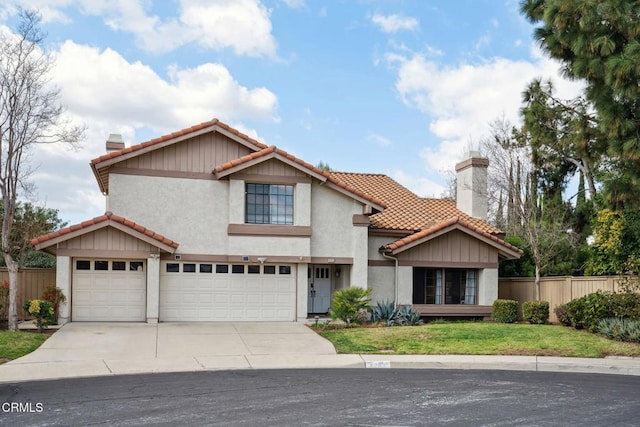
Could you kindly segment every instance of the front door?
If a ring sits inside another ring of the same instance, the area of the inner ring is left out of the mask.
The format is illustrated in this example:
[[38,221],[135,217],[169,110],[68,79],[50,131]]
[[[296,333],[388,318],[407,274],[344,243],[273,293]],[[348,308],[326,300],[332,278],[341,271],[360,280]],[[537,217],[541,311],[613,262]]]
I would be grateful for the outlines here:
[[328,313],[331,301],[331,269],[329,265],[314,265],[311,269],[311,273],[309,278],[308,301],[308,313],[312,314]]

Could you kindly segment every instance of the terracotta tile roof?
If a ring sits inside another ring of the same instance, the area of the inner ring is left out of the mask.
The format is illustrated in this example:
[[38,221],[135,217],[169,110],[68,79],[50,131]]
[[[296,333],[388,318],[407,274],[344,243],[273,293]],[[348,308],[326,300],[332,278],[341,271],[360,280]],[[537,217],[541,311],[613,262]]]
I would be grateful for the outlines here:
[[354,194],[383,208],[387,206],[385,202],[379,198],[374,196],[362,190],[356,186],[353,186],[330,173],[302,160],[275,146],[271,146],[262,150],[244,156],[225,163],[216,167],[213,172],[217,174],[260,158],[265,157],[271,154],[275,154],[283,157],[292,162],[298,164],[301,168],[320,176],[324,178],[328,181],[350,193]]
[[35,246],[76,231],[84,229],[88,227],[108,221],[113,221],[124,225],[157,241],[167,246],[177,249],[180,244],[150,230],[145,227],[123,217],[114,214],[108,211],[103,215],[59,230],[54,232],[43,235],[31,240],[31,244]]
[[518,248],[506,242],[501,239],[466,220],[458,216],[454,216],[429,228],[423,229],[423,230],[385,245],[383,248],[388,250],[393,251],[402,247],[457,224],[489,239],[511,250],[522,254],[523,252]]
[[382,201],[388,207],[383,211],[370,216],[370,225],[372,229],[418,231],[433,227],[453,217],[458,217],[462,220],[485,232],[492,234],[501,234],[500,230],[483,220],[471,217],[457,209],[455,201],[445,199],[421,198],[388,176],[381,174],[374,174],[331,172],[330,176]]
[[266,145],[244,134],[215,118],[213,120],[205,122],[165,135],[155,138],[151,140],[134,145],[121,150],[105,154],[90,161],[93,165],[133,152],[179,137],[187,135],[212,126],[216,125],[256,146],[257,150],[266,148]]

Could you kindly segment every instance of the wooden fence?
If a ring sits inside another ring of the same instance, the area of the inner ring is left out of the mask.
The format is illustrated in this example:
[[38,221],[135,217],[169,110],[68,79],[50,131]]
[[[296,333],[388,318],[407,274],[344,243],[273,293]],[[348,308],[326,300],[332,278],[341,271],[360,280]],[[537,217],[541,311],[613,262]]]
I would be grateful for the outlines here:
[[[547,277],[541,278],[540,285],[540,300],[549,301],[550,313],[550,322],[554,323],[558,321],[553,309],[557,306],[568,302],[572,300],[594,292],[598,290],[605,291],[618,291],[621,277],[615,276],[602,276],[568,277]],[[534,278],[499,278],[498,298],[503,299],[511,299],[519,302],[520,310],[523,302],[535,299],[535,285]]]
[[[56,284],[56,269],[23,268],[18,272],[18,320],[25,320],[25,314],[22,307],[26,300],[41,298],[44,290],[47,286]],[[0,269],[0,306],[0,321],[4,321],[7,319],[8,307],[8,290],[5,290],[3,284],[9,280],[9,276],[6,266]]]

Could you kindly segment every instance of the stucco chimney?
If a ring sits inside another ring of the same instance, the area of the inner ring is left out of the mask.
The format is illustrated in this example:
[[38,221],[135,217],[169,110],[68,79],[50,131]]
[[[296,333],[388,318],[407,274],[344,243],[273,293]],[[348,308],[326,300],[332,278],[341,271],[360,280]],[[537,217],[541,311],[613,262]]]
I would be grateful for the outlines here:
[[489,160],[481,155],[478,151],[470,151],[468,159],[461,162],[456,165],[456,178],[457,182],[456,195],[456,204],[458,209],[473,217],[487,220],[488,211],[487,179]]
[[106,142],[106,152],[108,153],[121,150],[125,148],[125,145],[123,140],[121,134],[109,134],[109,138]]

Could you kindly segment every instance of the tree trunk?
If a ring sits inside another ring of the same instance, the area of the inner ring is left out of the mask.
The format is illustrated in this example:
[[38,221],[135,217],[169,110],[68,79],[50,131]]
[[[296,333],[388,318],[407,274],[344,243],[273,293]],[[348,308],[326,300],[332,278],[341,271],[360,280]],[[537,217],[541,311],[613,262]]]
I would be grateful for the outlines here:
[[534,280],[535,285],[534,290],[535,288],[535,294],[534,296],[536,301],[540,301],[540,269],[538,265],[536,263],[535,270],[535,282]]
[[5,253],[4,255],[4,259],[7,266],[9,277],[9,296],[8,319],[8,330],[15,331],[18,329],[18,325],[17,314],[20,307],[18,307],[18,264],[14,261],[10,255]]

